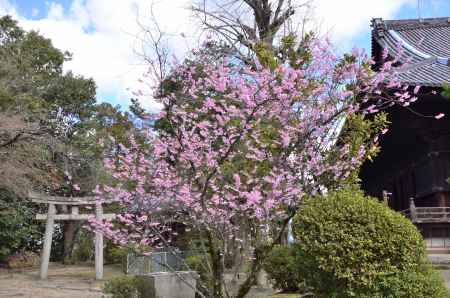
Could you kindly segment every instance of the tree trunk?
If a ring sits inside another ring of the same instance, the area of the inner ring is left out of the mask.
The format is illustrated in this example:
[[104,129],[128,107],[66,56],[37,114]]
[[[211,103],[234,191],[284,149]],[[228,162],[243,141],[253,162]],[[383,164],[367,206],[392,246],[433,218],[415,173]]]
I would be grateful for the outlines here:
[[75,240],[78,230],[78,223],[69,221],[68,221],[64,223],[63,228],[64,247],[63,250],[63,263],[66,264],[71,264],[73,263],[72,254],[75,242],[74,240]]
[[254,259],[251,265],[250,271],[244,283],[240,286],[237,294],[234,298],[244,298],[248,293],[252,287],[253,286],[257,283],[257,278],[262,266],[262,251],[261,251],[257,249],[255,251]]
[[223,298],[223,275],[224,271],[222,266],[223,264],[222,259],[223,255],[214,242],[213,237],[209,231],[207,235],[208,236],[209,252],[211,258],[212,274],[212,283],[213,289],[212,287],[213,294],[212,292],[214,298]]
[[269,252],[273,249],[274,246],[280,242],[286,230],[288,224],[290,220],[294,215],[296,211],[293,211],[291,215],[286,219],[285,219],[279,232],[277,236],[274,240],[269,246],[264,247],[256,247],[254,252],[253,259],[251,264],[250,271],[244,283],[240,286],[237,295],[233,298],[244,298],[248,294],[251,289],[258,281],[258,276],[262,269],[262,265]]

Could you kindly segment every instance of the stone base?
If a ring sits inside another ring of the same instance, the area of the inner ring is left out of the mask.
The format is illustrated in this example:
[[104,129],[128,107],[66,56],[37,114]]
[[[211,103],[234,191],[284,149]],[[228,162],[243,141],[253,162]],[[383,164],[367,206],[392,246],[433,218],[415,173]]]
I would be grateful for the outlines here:
[[195,298],[195,294],[196,284],[198,276],[196,272],[190,271],[180,271],[178,272],[168,272],[154,273],[146,275],[142,275],[136,276],[139,286],[139,291],[143,298]]

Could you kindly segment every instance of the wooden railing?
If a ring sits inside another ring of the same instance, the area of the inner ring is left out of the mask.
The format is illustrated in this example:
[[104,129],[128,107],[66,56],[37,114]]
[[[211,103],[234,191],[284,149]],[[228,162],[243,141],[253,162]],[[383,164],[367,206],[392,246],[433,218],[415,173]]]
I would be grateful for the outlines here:
[[414,203],[414,199],[412,197],[410,200],[410,208],[405,210],[401,211],[402,214],[411,219],[412,222],[417,223],[450,223],[450,207],[416,207]]

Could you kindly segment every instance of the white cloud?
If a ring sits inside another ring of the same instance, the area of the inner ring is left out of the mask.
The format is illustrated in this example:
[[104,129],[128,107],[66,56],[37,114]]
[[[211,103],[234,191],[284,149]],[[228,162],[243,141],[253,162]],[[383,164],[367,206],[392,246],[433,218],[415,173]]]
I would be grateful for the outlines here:
[[62,5],[54,2],[51,2],[48,9],[48,13],[47,18],[51,20],[58,20],[62,21],[64,17],[64,9]]
[[8,14],[13,16],[17,16],[17,14],[16,10],[12,4],[7,0],[0,0],[0,15],[4,15]]
[[[36,20],[26,18],[17,13],[17,9],[7,0],[0,0],[0,15],[8,13],[18,18],[20,23],[24,28],[38,30],[47,37],[51,38],[55,46],[63,50],[67,50],[73,53],[74,59],[66,65],[66,69],[85,76],[94,78],[98,86],[99,100],[113,100],[125,106],[132,94],[125,90],[139,88],[138,80],[146,70],[133,51],[136,46],[136,35],[140,30],[136,20],[139,13],[143,20],[150,15],[150,0],[72,0],[70,8],[65,10],[56,2],[48,2],[47,12],[40,12],[47,17]],[[416,0],[377,0],[375,4],[373,0],[316,0],[316,18],[320,20],[325,31],[330,31],[336,41],[340,43],[350,43],[353,38],[362,32],[369,30],[369,22],[372,17],[393,17],[398,10],[405,4],[409,4]],[[189,37],[195,35],[193,23],[190,17],[190,12],[186,9],[192,0],[156,0],[154,4],[154,15],[164,31],[168,32],[172,38],[171,45],[176,53],[182,53],[187,49],[186,42],[180,35],[183,31]],[[156,105],[150,98],[141,100],[145,107],[155,109]]]
[[[23,15],[19,15],[13,5],[6,0],[0,0],[0,15],[11,14],[18,19],[21,26],[28,30],[37,30],[45,36],[52,39],[54,45],[63,50],[67,50],[73,53],[73,60],[65,64],[65,69],[85,76],[94,78],[98,86],[98,100],[107,100],[127,106],[129,98],[133,95],[128,90],[134,90],[139,87],[138,79],[146,72],[147,68],[135,54],[132,48],[136,46],[136,35],[140,29],[137,23],[138,13],[144,19],[150,15],[149,11],[150,7],[148,0],[73,0],[69,9],[65,11],[59,3],[49,1],[47,8],[46,17],[37,20],[25,18]],[[189,30],[189,12],[184,8],[189,4],[187,0],[155,1],[155,15],[165,31],[176,36],[181,29]],[[158,106],[150,99],[142,99],[142,103],[146,108],[154,109]]]

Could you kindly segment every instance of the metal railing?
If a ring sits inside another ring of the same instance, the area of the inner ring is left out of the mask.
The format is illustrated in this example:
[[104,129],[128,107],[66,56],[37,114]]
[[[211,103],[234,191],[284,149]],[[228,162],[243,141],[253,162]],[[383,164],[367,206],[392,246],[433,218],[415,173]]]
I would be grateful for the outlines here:
[[190,255],[190,253],[182,251],[172,252],[163,251],[165,252],[154,252],[144,255],[132,253],[127,255],[126,274],[143,275],[153,273],[166,272],[181,271],[186,270],[186,265],[185,261],[186,257]]

